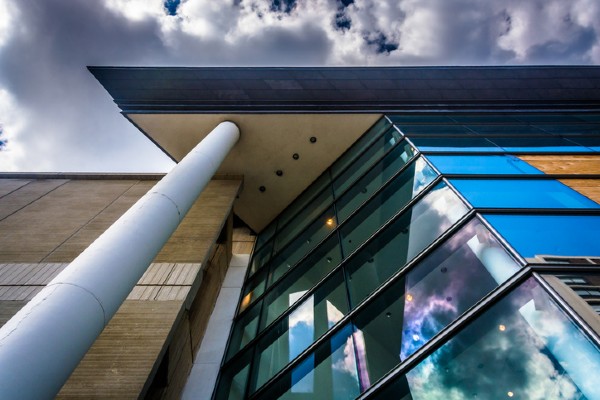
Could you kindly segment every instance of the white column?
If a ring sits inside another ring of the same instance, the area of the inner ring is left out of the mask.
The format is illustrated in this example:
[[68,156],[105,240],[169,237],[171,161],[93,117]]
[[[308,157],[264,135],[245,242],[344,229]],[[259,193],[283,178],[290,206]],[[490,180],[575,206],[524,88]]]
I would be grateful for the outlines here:
[[0,399],[50,399],[55,396],[176,228],[210,180],[240,136],[236,125],[230,122],[222,122],[188,154],[182,161],[135,204],[9,321],[0,330]]

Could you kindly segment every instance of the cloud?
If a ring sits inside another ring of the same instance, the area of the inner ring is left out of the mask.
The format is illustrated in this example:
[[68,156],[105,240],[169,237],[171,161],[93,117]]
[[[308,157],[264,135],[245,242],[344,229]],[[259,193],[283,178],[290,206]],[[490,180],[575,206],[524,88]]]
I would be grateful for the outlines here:
[[186,66],[253,65],[398,65],[600,63],[600,4],[595,0],[527,0],[475,0],[279,0],[100,0],[92,2],[77,0],[14,1],[0,0],[0,89],[4,92],[0,107],[0,121],[7,144],[0,158],[0,170],[62,170],[165,171],[173,164],[120,115],[108,95],[85,69],[85,65],[181,65]]

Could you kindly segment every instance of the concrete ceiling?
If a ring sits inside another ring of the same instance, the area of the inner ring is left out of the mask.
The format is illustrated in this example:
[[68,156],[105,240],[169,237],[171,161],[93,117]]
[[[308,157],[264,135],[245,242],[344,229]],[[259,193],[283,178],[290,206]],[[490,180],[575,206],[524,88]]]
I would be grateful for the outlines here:
[[[244,175],[244,187],[235,205],[235,213],[254,230],[258,232],[275,217],[373,124],[380,118],[382,114],[366,114],[126,114],[130,119],[170,156],[177,161],[181,159],[207,134],[220,122],[227,120],[237,123],[241,132],[241,138],[224,162],[218,173]],[[309,141],[312,136],[317,138],[316,144]],[[300,156],[298,160],[292,159],[295,152]],[[276,175],[277,170],[284,171],[281,177]],[[259,191],[260,186],[267,188],[264,192]]]

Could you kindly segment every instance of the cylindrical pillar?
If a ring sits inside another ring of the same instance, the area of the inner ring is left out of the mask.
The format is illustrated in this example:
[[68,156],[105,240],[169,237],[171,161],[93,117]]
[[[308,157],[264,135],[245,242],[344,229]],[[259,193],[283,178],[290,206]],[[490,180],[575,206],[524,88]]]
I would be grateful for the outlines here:
[[123,215],[9,321],[0,330],[0,399],[50,399],[54,397],[120,306],[206,186],[239,137],[239,130],[233,122],[222,122],[207,136],[170,172]]

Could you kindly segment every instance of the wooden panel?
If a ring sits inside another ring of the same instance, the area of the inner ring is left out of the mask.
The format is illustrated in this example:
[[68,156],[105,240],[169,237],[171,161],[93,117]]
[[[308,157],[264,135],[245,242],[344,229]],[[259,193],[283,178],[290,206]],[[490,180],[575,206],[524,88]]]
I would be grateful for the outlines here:
[[600,203],[600,179],[562,179],[561,182],[598,203]]
[[107,326],[61,390],[57,398],[102,399],[137,399],[141,392],[171,330],[182,303],[178,301],[167,301],[155,302],[127,300]]
[[548,174],[600,174],[600,155],[523,155],[518,157],[544,172]]

